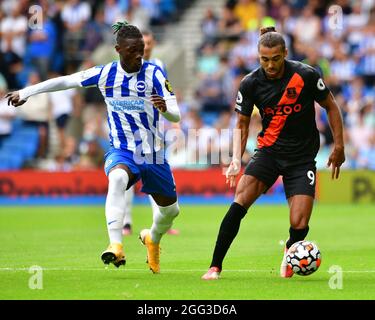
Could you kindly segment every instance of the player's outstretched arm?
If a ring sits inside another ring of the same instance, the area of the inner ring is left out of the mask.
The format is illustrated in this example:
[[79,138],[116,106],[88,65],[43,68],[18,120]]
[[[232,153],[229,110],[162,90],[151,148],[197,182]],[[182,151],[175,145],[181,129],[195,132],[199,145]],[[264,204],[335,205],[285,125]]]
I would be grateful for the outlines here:
[[251,117],[238,113],[236,127],[233,136],[233,158],[229,167],[226,172],[226,183],[229,183],[230,187],[234,187],[236,183],[236,178],[240,171],[241,167],[241,159],[246,147],[249,132],[249,128],[250,122]]
[[20,106],[26,102],[28,97],[41,93],[57,91],[72,88],[80,87],[80,81],[76,74],[67,76],[63,76],[47,80],[37,84],[30,86],[18,91],[10,92],[4,97],[8,100],[8,105],[12,105],[16,107]]
[[331,92],[325,100],[319,102],[320,105],[326,109],[328,115],[328,119],[334,141],[334,147],[329,157],[327,164],[328,167],[332,166],[332,179],[338,179],[341,165],[345,162],[344,144],[343,133],[343,122],[340,110]]

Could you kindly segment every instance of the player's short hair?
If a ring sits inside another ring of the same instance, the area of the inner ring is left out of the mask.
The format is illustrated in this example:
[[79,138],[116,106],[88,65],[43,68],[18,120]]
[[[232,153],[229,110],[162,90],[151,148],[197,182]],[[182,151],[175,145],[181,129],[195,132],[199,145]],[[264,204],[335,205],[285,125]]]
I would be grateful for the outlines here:
[[122,21],[124,22],[118,22],[112,25],[112,29],[114,30],[114,34],[116,34],[116,40],[117,44],[121,39],[142,39],[143,37],[141,31],[135,26],[130,24],[126,21]]
[[282,35],[276,31],[275,27],[266,27],[260,29],[260,36],[258,44],[258,51],[261,45],[262,46],[270,48],[271,48],[275,47],[279,45],[282,47],[282,50],[285,50],[286,46],[285,41]]

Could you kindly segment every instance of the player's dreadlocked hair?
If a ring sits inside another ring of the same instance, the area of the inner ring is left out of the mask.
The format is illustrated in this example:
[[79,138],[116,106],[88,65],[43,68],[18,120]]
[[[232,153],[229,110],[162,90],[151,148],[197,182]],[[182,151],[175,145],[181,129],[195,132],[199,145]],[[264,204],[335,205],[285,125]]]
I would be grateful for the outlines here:
[[126,21],[122,21],[124,22],[117,22],[111,26],[114,31],[114,34],[117,34],[116,39],[117,43],[118,43],[120,39],[135,39],[142,38],[142,34],[139,29],[135,26],[130,24]]
[[258,51],[260,46],[261,45],[270,48],[280,45],[282,48],[282,50],[285,50],[286,46],[285,41],[282,35],[276,31],[275,27],[266,27],[260,29],[260,38],[258,44]]

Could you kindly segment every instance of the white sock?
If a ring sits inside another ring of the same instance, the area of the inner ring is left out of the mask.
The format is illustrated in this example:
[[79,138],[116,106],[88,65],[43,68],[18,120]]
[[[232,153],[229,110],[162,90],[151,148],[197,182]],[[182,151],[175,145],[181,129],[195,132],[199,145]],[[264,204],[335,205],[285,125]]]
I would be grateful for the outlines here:
[[126,171],[122,169],[114,169],[109,173],[108,178],[109,182],[108,185],[108,190],[105,207],[105,212],[108,232],[110,243],[122,243],[122,231],[124,216],[124,210],[126,202],[125,199],[125,193],[126,189],[129,179],[128,175]]
[[153,222],[155,218],[157,213],[159,213],[159,207],[151,195],[148,195],[149,199],[152,209],[153,217]]
[[123,225],[129,224],[130,226],[132,223],[132,209],[134,194],[134,186],[130,187],[125,193],[125,202],[126,200],[125,207],[125,213],[123,223]]
[[158,207],[159,210],[154,214],[152,227],[151,228],[151,238],[154,243],[159,243],[163,235],[172,227],[173,221],[179,213],[179,208],[177,200],[174,204],[165,207],[159,206]]

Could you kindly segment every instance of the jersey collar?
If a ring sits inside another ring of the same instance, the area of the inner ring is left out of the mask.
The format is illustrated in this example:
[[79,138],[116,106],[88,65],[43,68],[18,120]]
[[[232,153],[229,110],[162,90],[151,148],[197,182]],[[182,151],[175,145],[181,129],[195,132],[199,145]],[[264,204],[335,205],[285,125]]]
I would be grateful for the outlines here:
[[136,72],[130,73],[127,72],[122,68],[120,60],[117,61],[118,65],[120,70],[127,75],[132,76],[138,74],[140,72],[146,67],[147,61],[145,61],[142,57],[142,64],[140,70]]

